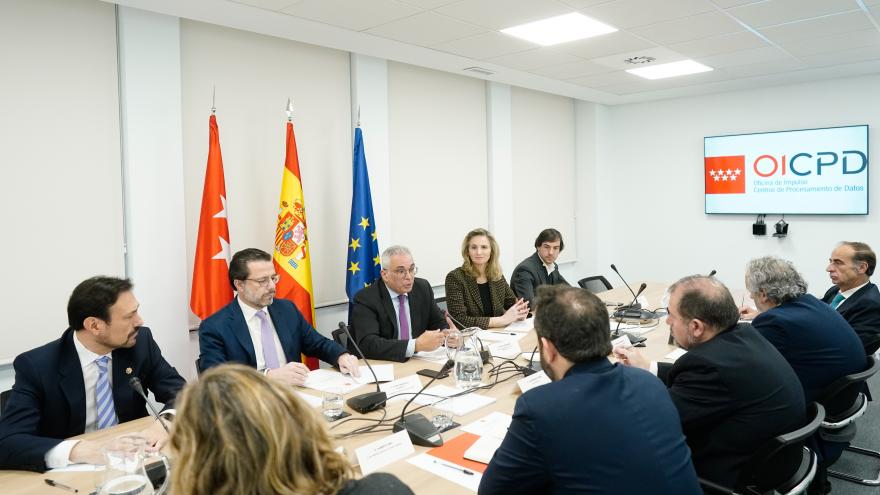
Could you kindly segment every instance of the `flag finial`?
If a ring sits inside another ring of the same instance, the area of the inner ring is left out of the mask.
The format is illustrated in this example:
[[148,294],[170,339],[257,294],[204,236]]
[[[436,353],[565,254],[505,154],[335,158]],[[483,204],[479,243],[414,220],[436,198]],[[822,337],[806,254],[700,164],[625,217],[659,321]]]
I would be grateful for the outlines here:
[[360,127],[361,125],[361,119],[360,117],[361,113],[361,109],[359,105],[358,106],[356,126],[356,127]]
[[212,115],[214,115],[216,111],[215,103],[216,99],[216,85],[212,85],[212,104],[211,111]]
[[289,122],[292,121],[292,114],[293,110],[292,103],[290,98],[288,98],[287,106],[286,110],[287,116]]

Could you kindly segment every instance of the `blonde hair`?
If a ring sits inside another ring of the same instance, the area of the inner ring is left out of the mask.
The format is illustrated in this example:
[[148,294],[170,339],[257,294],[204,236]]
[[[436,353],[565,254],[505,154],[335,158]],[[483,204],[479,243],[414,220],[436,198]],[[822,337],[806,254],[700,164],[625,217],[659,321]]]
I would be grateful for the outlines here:
[[472,263],[469,254],[469,243],[474,237],[481,236],[485,236],[489,241],[491,253],[485,269],[485,276],[490,281],[498,280],[502,278],[502,272],[499,260],[500,254],[498,244],[490,232],[482,228],[477,228],[467,233],[462,243],[461,250],[463,261],[462,268],[466,273],[472,277],[477,278],[479,273]]
[[252,368],[235,364],[218,366],[204,373],[197,382],[186,386],[177,402],[178,410],[169,442],[174,456],[174,467],[171,471],[171,493],[178,495],[238,494],[273,495],[312,495],[337,493],[352,476],[352,469],[344,456],[336,452],[321,418],[288,387],[267,378]]

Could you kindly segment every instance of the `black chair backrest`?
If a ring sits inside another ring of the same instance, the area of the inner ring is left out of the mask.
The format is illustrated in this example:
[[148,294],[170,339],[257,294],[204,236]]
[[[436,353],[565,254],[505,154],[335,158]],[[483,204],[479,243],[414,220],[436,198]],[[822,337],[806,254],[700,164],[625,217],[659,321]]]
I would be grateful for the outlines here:
[[604,276],[598,275],[600,276],[593,276],[584,278],[578,281],[580,287],[588,290],[593,293],[597,293],[612,289],[611,285]]
[[[353,352],[353,347],[350,343],[347,335],[343,329],[338,327],[338,328],[332,331],[331,334],[333,340],[345,348],[349,352]],[[346,328],[351,332],[353,336],[353,329],[346,325]],[[340,322],[338,326],[344,325],[344,322]]]
[[200,375],[202,372],[201,366],[201,362],[200,358],[197,358],[195,361],[195,365],[197,373],[197,375]]
[[844,376],[828,385],[816,400],[826,408],[826,415],[829,420],[838,421],[845,418],[859,399],[859,394],[865,390],[865,382],[880,370],[880,360],[873,356],[867,356],[867,366],[864,371]]
[[434,300],[438,307],[440,308],[441,312],[445,312],[447,310],[446,297],[444,296],[445,297],[435,298],[435,300]]
[[6,404],[8,400],[11,395],[12,390],[10,389],[11,390],[6,390],[2,392],[0,392],[0,417],[2,417],[3,412],[5,409]]
[[766,443],[755,452],[741,471],[738,486],[739,490],[748,487],[762,492],[773,490],[789,480],[799,470],[803,457],[803,447],[805,440],[814,435],[820,427],[825,415],[825,411],[822,405],[814,402],[808,406],[806,424],[796,430],[777,436]]

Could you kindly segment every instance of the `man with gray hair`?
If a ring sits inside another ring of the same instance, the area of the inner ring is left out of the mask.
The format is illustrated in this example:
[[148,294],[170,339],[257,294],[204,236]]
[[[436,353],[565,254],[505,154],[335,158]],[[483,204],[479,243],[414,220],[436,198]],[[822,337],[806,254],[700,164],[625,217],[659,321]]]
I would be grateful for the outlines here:
[[[740,472],[754,452],[771,438],[804,425],[806,412],[803,392],[797,377],[780,353],[749,324],[738,324],[739,311],[728,289],[715,278],[695,275],[681,279],[670,287],[667,323],[677,344],[688,351],[673,363],[651,363],[634,348],[614,348],[614,354],[625,364],[646,369],[656,369],[658,377],[665,383],[681,417],[684,432],[691,450],[694,464],[699,476],[726,487],[736,488],[747,480],[739,480]],[[801,455],[798,450],[790,461],[797,462]]]
[[416,277],[418,269],[408,248],[401,246],[391,246],[381,254],[381,279],[355,294],[351,322],[353,334],[365,356],[369,358],[403,362],[419,351],[432,351],[442,345],[446,334],[445,328],[451,327],[434,300],[433,290],[427,280]]
[[822,301],[829,304],[841,314],[853,328],[861,341],[866,354],[874,354],[880,347],[880,293],[877,286],[869,280],[876,266],[876,256],[870,246],[861,242],[846,241],[841,243],[833,250],[826,269],[834,285],[823,296]]
[[800,379],[807,403],[814,401],[827,386],[840,377],[865,370],[866,362],[862,345],[854,331],[841,315],[829,306],[807,292],[807,284],[791,262],[771,256],[750,260],[747,266],[745,284],[759,311],[751,323],[786,359]]

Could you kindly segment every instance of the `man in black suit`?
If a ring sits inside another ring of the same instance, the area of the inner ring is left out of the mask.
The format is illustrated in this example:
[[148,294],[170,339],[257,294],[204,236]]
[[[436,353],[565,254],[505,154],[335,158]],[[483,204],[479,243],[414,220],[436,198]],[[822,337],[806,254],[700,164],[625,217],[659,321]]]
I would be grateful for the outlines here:
[[826,270],[834,284],[821,299],[836,309],[853,328],[860,339],[867,355],[874,354],[880,347],[880,292],[875,284],[871,283],[869,278],[873,273],[876,266],[876,255],[867,244],[859,242],[842,242],[832,253]]
[[716,279],[703,276],[688,276],[671,285],[667,321],[677,345],[689,351],[673,364],[651,363],[633,348],[615,348],[615,353],[623,363],[648,369],[657,366],[658,377],[665,383],[681,417],[683,428],[698,475],[711,481],[732,488],[737,486],[740,472],[751,455],[762,445],[777,435],[796,429],[804,424],[806,411],[803,390],[797,376],[781,354],[749,324],[738,324],[739,311],[727,288]]
[[479,488],[480,495],[506,494],[635,493],[646,495],[695,495],[701,493],[677,412],[664,386],[648,372],[611,363],[607,358],[611,350],[609,322],[605,306],[593,293],[569,287],[545,286],[537,291],[535,327],[539,340],[542,367],[553,382],[525,392],[516,402],[511,425],[482,478]]
[[[86,440],[63,440],[70,437],[146,416],[145,400],[128,384],[131,378],[138,377],[145,388],[153,392],[157,401],[166,404],[162,416],[174,413],[169,409],[185,381],[163,357],[148,328],[142,327],[143,321],[138,313],[139,304],[133,293],[130,280],[110,277],[93,277],[81,283],[74,289],[68,304],[68,328],[59,339],[19,355],[13,363],[16,375],[11,395],[0,422],[0,469],[20,469],[40,471],[79,462],[102,464],[101,444]],[[142,432],[152,449],[161,448],[168,434],[158,421]]]
[[540,232],[535,241],[536,252],[521,262],[515,269],[511,277],[511,288],[516,295],[529,303],[530,307],[538,285],[554,285],[561,284],[571,286],[561,274],[555,261],[564,248],[564,242],[560,232],[552,227]]
[[447,328],[453,328],[434,301],[433,291],[427,280],[415,277],[417,269],[409,250],[402,246],[391,246],[381,254],[381,280],[359,291],[354,298],[351,325],[355,338],[367,358],[404,362],[418,351],[433,351],[443,344]]

